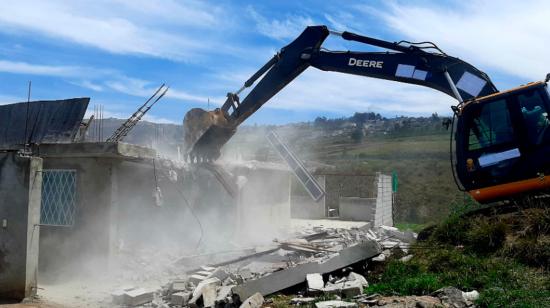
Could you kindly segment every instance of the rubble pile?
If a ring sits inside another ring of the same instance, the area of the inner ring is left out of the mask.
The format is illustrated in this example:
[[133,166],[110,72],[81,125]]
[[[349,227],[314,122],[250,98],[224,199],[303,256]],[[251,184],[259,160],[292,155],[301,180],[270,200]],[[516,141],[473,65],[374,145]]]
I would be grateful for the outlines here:
[[[332,295],[347,299],[360,298],[368,284],[367,280],[361,275],[345,269],[346,276],[334,278],[330,273],[347,268],[351,265],[383,256],[387,257],[396,246],[406,250],[417,235],[409,232],[402,232],[392,227],[381,227],[374,230],[367,225],[348,229],[342,228],[315,227],[305,230],[301,230],[292,238],[284,240],[274,240],[274,244],[249,254],[212,264],[198,267],[181,274],[181,276],[156,289],[151,289],[136,287],[122,287],[111,294],[113,303],[121,306],[166,307],[258,307],[265,303],[263,296],[269,295],[302,284],[306,287],[305,291],[309,296]],[[297,298],[293,300],[296,305],[308,304],[316,300],[312,298]],[[336,302],[316,303],[317,307],[343,307],[349,304],[340,305]],[[193,260],[183,259],[190,262],[189,268],[193,268]]]

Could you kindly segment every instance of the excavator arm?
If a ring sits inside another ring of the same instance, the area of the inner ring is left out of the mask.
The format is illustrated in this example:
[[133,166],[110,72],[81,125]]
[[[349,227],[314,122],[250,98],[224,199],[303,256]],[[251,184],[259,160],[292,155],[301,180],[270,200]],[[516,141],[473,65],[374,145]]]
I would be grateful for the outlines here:
[[[192,160],[198,159],[213,160],[219,157],[221,148],[235,132],[237,127],[301,73],[311,66],[324,71],[330,71],[401,82],[429,87],[447,94],[455,98],[460,102],[498,92],[496,88],[487,75],[465,61],[447,55],[431,42],[418,43],[402,42],[394,43],[346,32],[329,31],[326,26],[309,26],[292,42],[286,46],[246,81],[244,85],[235,93],[228,93],[226,101],[221,108],[209,112],[196,108],[189,111],[184,118],[184,137],[185,147]],[[380,52],[327,51],[320,47],[330,34],[336,35],[346,40],[359,42],[387,50]],[[256,84],[242,101],[238,98],[241,91]]]

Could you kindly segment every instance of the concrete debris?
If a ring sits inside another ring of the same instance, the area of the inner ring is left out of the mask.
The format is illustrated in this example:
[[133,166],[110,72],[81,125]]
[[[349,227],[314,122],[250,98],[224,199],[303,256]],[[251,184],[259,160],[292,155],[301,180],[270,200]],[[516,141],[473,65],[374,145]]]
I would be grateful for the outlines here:
[[191,296],[191,292],[179,292],[171,294],[171,299],[170,301],[172,305],[178,306],[182,306],[187,305]]
[[384,262],[386,260],[386,256],[383,254],[379,254],[379,255],[371,259],[372,261],[377,262]]
[[[465,298],[462,291],[454,287],[448,287],[437,290],[433,294],[441,300],[442,304],[443,304],[449,307],[454,307],[459,308],[466,307],[470,307],[474,304]],[[476,294],[472,294],[472,296],[474,295]],[[467,295],[470,296],[470,294]]]
[[345,280],[340,282],[334,283],[327,283],[323,289],[322,288],[323,293],[331,295],[338,295],[346,298],[350,298],[354,297],[363,293],[363,285],[361,281],[357,280]]
[[188,302],[191,304],[196,304],[198,300],[202,297],[204,307],[210,307],[214,306],[216,300],[217,294],[217,287],[221,286],[221,281],[217,278],[213,277],[204,280],[199,283],[195,289],[192,294],[192,299]]
[[314,291],[322,290],[324,287],[324,283],[322,275],[318,273],[313,273],[315,274],[307,274],[306,277],[307,282],[309,291],[310,290],[316,290]]
[[174,293],[184,291],[188,288],[188,284],[186,280],[175,280],[171,282],[170,285],[169,289],[170,293]]
[[[215,257],[217,263],[206,266],[197,264],[197,258],[183,258],[176,256],[173,265],[195,269],[183,273],[175,271],[172,272],[179,277],[164,286],[159,296],[153,300],[153,292],[132,287],[122,288],[112,293],[113,303],[120,305],[138,305],[145,303],[158,307],[170,306],[209,307],[257,307],[264,303],[263,297],[301,284],[306,285],[308,294],[324,294],[350,299],[354,298],[362,304],[372,303],[375,299],[365,297],[362,292],[369,284],[365,277],[353,271],[351,265],[367,261],[385,261],[393,253],[390,249],[408,247],[409,243],[402,240],[410,240],[415,237],[391,227],[383,226],[375,230],[365,227],[351,229],[318,227],[302,231],[291,239],[275,241],[275,244],[258,249],[240,249],[238,255],[231,254],[225,259]],[[356,304],[339,301],[320,302],[321,307],[356,307]],[[295,305],[311,304],[314,299],[297,297],[290,302]],[[326,283],[322,277],[326,274],[336,275],[329,277]],[[464,297],[473,298],[474,294],[467,293]],[[413,256],[409,255],[401,259],[405,261]],[[215,254],[211,253],[203,256],[210,258]],[[240,299],[246,299],[242,304]]]
[[462,295],[465,300],[468,301],[472,302],[478,300],[480,295],[478,291],[474,290],[473,291],[467,292],[462,292]]
[[227,273],[224,269],[220,268],[218,268],[214,270],[206,277],[209,278],[217,278],[221,281],[225,281],[228,277],[229,279],[229,273]]
[[144,304],[153,301],[154,296],[154,292],[153,291],[142,288],[136,288],[138,289],[133,289],[129,291],[125,291],[125,293],[122,298],[123,300],[122,304],[128,306],[136,306]]
[[399,261],[403,262],[407,263],[406,262],[410,261],[413,257],[413,255],[407,255],[399,259]]
[[293,286],[302,283],[306,281],[306,275],[310,273],[321,273],[319,274],[329,273],[367,259],[371,258],[380,253],[380,249],[377,243],[372,241],[367,241],[344,249],[337,253],[329,254],[319,258],[312,257],[307,259],[302,259],[299,263],[292,267],[270,273],[271,274],[247,281],[233,289],[234,293],[239,294],[241,298],[245,298],[257,292],[264,295],[268,295]]
[[259,293],[255,293],[255,294],[246,299],[240,306],[240,308],[260,308],[264,302],[264,297]]
[[189,281],[195,285],[198,285],[199,283],[207,278],[207,276],[196,274],[190,276]]
[[235,285],[228,285],[226,286],[221,286],[217,291],[217,295],[215,301],[216,305],[221,304],[229,303],[231,300],[232,291],[231,291],[234,286]]
[[328,301],[318,302],[314,305],[318,308],[353,308],[358,307],[357,303],[347,302],[342,301],[338,300],[330,300],[332,301]]
[[362,286],[366,288],[367,287],[369,286],[368,282],[364,276],[354,272],[352,272],[347,276],[348,280],[356,280],[360,282]]

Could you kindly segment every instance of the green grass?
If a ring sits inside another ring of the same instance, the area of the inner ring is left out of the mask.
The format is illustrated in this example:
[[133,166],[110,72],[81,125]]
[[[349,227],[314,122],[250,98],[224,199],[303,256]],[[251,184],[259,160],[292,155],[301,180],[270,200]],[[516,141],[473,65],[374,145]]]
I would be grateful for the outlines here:
[[453,214],[434,228],[428,240],[415,244],[410,248],[414,256],[407,264],[396,259],[389,261],[381,274],[369,278],[371,284],[366,291],[370,294],[377,293],[387,295],[425,295],[443,287],[454,286],[464,291],[476,290],[481,293],[477,304],[483,307],[550,307],[550,278],[549,271],[550,251],[548,239],[550,231],[550,209],[532,209],[521,212],[494,217],[461,218],[458,214]]
[[480,257],[476,255],[466,254],[452,247],[430,249],[429,253],[416,251],[416,256],[411,261],[404,263],[397,260],[390,261],[387,265],[384,272],[375,283],[371,284],[366,290],[367,294],[400,295],[426,295],[446,286],[454,286],[464,291],[477,290],[481,293],[478,305],[490,307],[501,307],[505,302],[507,307],[544,307],[550,304],[550,292],[548,275],[508,259],[493,257]]
[[428,226],[427,224],[407,223],[397,223],[396,225],[395,223],[395,227],[402,231],[412,231],[417,233],[424,229],[424,228]]

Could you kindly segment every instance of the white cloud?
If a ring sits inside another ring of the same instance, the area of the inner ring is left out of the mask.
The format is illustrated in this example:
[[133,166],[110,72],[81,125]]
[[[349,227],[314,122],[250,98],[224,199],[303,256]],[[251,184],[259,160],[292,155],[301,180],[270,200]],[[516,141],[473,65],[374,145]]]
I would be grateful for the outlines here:
[[76,66],[59,66],[35,64],[23,62],[0,60],[0,72],[20,74],[39,75],[62,77],[71,77],[80,76],[88,74],[95,75],[108,73],[108,71],[97,70],[93,68]]
[[508,0],[500,1],[482,1],[478,0],[457,2],[453,4],[453,8],[441,6],[431,6],[403,3],[394,3],[389,5],[387,11],[363,7],[364,12],[370,14],[376,14],[384,21],[398,34],[405,38],[417,41],[423,41],[427,40],[435,42],[445,51],[450,54],[461,58],[484,70],[492,69],[519,77],[529,81],[542,79],[550,69],[550,58],[548,54],[548,40],[550,36],[550,28],[548,21],[550,14],[550,7],[546,1],[538,0],[514,1]]
[[315,24],[314,20],[308,16],[290,15],[281,20],[275,19],[270,20],[255,10],[253,7],[249,6],[247,9],[248,14],[250,15],[255,22],[257,31],[266,36],[275,39],[283,41],[296,38],[306,27]]
[[[121,77],[105,82],[105,86],[115,91],[129,95],[141,97],[149,97],[157,90],[160,85],[159,84],[155,84],[149,81],[135,78]],[[165,97],[207,105],[210,97],[206,96],[193,94],[181,89],[171,87],[166,94]],[[217,106],[222,99],[219,96],[214,98],[210,98],[210,102],[212,106]]]
[[218,16],[211,14],[220,10],[211,5],[203,5],[192,0],[182,3],[171,1],[120,1],[114,2],[103,0],[86,2],[53,0],[49,1],[25,0],[9,1],[0,1],[0,32],[19,32],[36,33],[56,39],[61,39],[119,54],[135,54],[179,60],[188,60],[194,57],[200,57],[202,51],[213,50],[215,44],[208,44],[189,34],[191,30],[198,28],[201,32],[206,32],[208,26],[212,27],[217,24]]
[[73,84],[83,88],[89,89],[96,92],[102,92],[104,89],[105,88],[101,85],[93,82],[89,80],[83,80],[81,81],[76,81],[70,82]]
[[450,105],[456,105],[456,100],[444,94],[437,91],[417,86],[389,81],[330,72],[323,72],[310,68],[297,78],[265,105],[265,107],[292,110],[302,110],[321,111],[343,114],[348,114],[352,112],[369,110],[389,114],[429,114],[436,112],[443,114],[450,114]]

